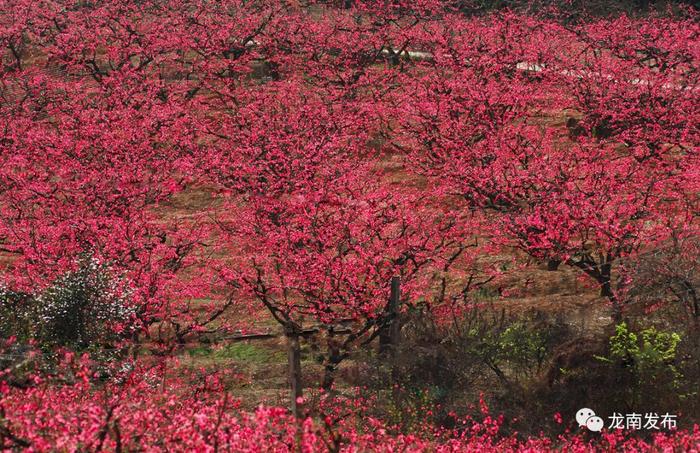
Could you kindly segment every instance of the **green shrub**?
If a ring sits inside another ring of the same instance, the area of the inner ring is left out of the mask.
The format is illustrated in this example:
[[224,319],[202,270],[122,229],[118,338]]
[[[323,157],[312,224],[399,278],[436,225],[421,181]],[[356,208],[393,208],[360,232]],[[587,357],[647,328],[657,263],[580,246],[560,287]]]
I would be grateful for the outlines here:
[[[516,321],[500,332],[494,340],[495,346],[495,359],[505,364],[511,369],[513,374],[532,375],[539,372],[549,350],[549,336],[551,330],[536,329],[522,321]],[[485,342],[492,341],[488,337]]]
[[13,336],[23,343],[33,339],[40,348],[46,351],[59,347],[66,347],[77,350],[92,348],[109,348],[126,336],[131,334],[135,312],[133,307],[129,302],[130,294],[123,280],[112,273],[108,265],[90,257],[83,257],[78,262],[75,270],[67,273],[55,280],[53,284],[37,295],[19,293],[0,287],[0,335],[5,338]]
[[636,332],[631,331],[626,323],[621,323],[616,326],[614,335],[609,338],[609,355],[598,358],[621,372],[628,374],[628,385],[624,390],[628,399],[627,404],[631,406],[644,404],[652,395],[661,395],[661,399],[668,399],[668,395],[680,396],[676,393],[680,387],[683,377],[677,366],[677,355],[678,347],[681,341],[681,336],[675,332],[664,332],[652,327]]
[[402,328],[402,340],[394,355],[368,357],[369,364],[375,371],[361,374],[369,379],[356,383],[366,387],[384,403],[376,407],[378,417],[385,417],[406,432],[413,432],[416,428],[430,422],[447,427],[454,422],[453,414],[478,416],[479,399],[483,394],[496,412],[509,414],[509,418],[522,417],[522,411],[534,409],[528,401],[529,390],[546,369],[545,365],[556,343],[569,334],[566,326],[537,312],[521,315],[512,315],[476,308],[449,323],[435,321],[428,312],[415,313]]

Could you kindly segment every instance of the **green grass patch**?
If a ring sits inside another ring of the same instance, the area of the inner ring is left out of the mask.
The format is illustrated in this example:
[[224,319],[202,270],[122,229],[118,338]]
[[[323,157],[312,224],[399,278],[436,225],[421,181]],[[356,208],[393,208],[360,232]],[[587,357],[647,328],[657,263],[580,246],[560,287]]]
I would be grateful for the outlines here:
[[277,363],[285,361],[285,354],[281,351],[275,351],[247,342],[236,342],[225,345],[221,348],[213,348],[205,346],[194,348],[188,351],[189,355],[193,357],[206,357],[221,360],[230,360],[241,363],[254,364]]

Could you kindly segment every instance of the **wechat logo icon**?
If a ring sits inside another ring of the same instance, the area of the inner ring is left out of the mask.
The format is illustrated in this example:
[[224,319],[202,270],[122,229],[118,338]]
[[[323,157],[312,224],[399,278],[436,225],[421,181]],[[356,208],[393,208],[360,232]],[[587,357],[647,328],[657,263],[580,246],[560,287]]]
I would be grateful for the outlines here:
[[593,410],[588,408],[581,408],[576,414],[576,420],[579,426],[585,426],[589,430],[593,432],[600,432],[604,426],[604,422],[602,418],[597,416]]

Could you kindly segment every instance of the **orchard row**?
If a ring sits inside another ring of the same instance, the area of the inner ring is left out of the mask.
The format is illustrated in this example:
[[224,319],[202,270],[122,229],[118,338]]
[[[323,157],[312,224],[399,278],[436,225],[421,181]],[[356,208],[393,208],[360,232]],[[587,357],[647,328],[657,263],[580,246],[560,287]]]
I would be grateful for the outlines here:
[[[112,324],[126,342],[149,343],[166,352],[204,332],[231,327],[231,313],[266,310],[293,342],[311,325],[333,338],[342,323],[344,333],[322,350],[325,390],[331,389],[338,364],[382,333],[396,315],[388,302],[392,277],[401,277],[401,307],[423,306],[440,317],[464,308],[474,284],[504,272],[482,262],[515,251],[545,264],[575,267],[598,288],[614,319],[622,319],[640,277],[633,264],[637,255],[673,244],[677,251],[659,266],[682,275],[684,258],[696,256],[700,182],[700,26],[691,10],[682,17],[620,18],[573,23],[507,12],[468,18],[442,0],[351,2],[346,7],[322,3],[300,6],[290,2],[163,0],[92,2],[1,0],[0,7],[0,243],[3,286],[18,292],[37,293],[73,270],[86,255],[108,266],[121,282],[111,290],[129,295],[129,317]],[[216,195],[208,206],[186,214],[172,212],[177,199],[203,187]],[[215,405],[203,408],[202,423],[221,422]],[[680,298],[694,318],[700,316],[699,299]]]

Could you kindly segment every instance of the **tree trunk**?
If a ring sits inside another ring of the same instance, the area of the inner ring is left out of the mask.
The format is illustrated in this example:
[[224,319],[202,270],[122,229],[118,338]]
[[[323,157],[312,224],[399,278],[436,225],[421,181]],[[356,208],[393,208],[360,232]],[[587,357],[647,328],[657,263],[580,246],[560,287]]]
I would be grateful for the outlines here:
[[613,294],[611,284],[611,263],[605,263],[600,265],[600,296],[603,297],[609,298],[613,297]]
[[568,261],[567,263],[579,268],[598,283],[600,287],[600,297],[606,297],[611,303],[613,308],[613,312],[612,316],[614,321],[619,323],[622,319],[622,310],[618,299],[613,291],[611,281],[612,261],[613,257],[609,253],[605,258],[601,257],[601,265],[590,259],[583,259],[579,261]]
[[562,261],[554,259],[549,259],[547,262],[547,270],[550,271],[557,271]]
[[325,362],[324,372],[321,388],[328,393],[332,391],[332,388],[335,381],[335,372],[339,364],[342,360],[341,352],[338,344],[333,337],[334,332],[330,330],[328,341],[328,356]]
[[288,377],[290,388],[290,409],[293,415],[298,418],[302,418],[303,414],[302,405],[299,401],[303,396],[300,350],[299,335],[296,329],[288,328],[285,333],[287,341],[288,365]]
[[611,273],[612,267],[611,263],[607,262],[600,265],[599,279],[598,279],[600,286],[600,296],[605,297],[611,302],[613,309],[613,320],[619,323],[622,319],[622,311],[618,300],[612,289],[611,278]]
[[682,285],[685,289],[688,295],[689,300],[689,304],[692,316],[696,319],[700,318],[700,300],[698,299],[698,295],[692,283],[691,283],[686,279],[682,280]]
[[400,277],[394,276],[391,281],[391,291],[386,315],[389,320],[389,324],[383,327],[379,337],[379,350],[380,354],[384,354],[393,351],[397,346],[400,340],[400,331],[401,327],[399,318],[400,296]]

